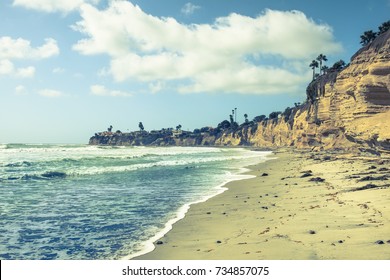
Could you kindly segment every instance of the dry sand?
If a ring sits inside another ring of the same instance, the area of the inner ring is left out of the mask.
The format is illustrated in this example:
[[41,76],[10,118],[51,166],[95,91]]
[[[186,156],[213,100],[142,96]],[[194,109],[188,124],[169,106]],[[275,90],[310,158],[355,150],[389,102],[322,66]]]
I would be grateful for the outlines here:
[[[192,205],[185,218],[174,224],[173,229],[162,238],[154,251],[137,258],[146,260],[155,259],[161,260],[172,259],[186,260],[191,259],[201,260],[214,259],[224,260],[257,259],[307,260],[312,259],[390,259],[390,179],[390,160],[385,158],[364,158],[345,154],[280,151],[275,153],[276,159],[251,167],[251,172],[256,178],[228,183],[229,190],[203,203]],[[325,179],[321,182],[309,181],[314,178]]]

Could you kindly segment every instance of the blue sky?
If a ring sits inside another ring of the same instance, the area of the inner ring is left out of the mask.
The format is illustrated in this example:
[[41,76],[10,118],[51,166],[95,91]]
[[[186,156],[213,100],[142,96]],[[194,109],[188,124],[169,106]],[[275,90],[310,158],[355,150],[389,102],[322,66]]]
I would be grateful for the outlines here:
[[95,132],[105,130],[109,125],[124,132],[138,129],[138,124],[141,120],[147,130],[175,127],[180,123],[184,129],[191,130],[205,126],[215,126],[224,119],[228,119],[232,109],[237,108],[237,121],[242,122],[246,112],[251,120],[255,116],[281,110],[305,99],[305,88],[311,77],[310,62],[320,53],[327,54],[329,65],[340,59],[347,61],[359,47],[360,35],[369,28],[375,30],[383,22],[389,20],[390,0],[325,1],[315,0],[207,0],[192,1],[166,0],[162,1],[140,0],[135,1],[79,0],[58,1],[50,0],[3,0],[0,4],[0,143],[86,143]]

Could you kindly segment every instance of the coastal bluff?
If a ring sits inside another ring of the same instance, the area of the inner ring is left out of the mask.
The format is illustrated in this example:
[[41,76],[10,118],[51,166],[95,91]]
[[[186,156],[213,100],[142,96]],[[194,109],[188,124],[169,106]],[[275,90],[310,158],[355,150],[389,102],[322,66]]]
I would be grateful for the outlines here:
[[225,128],[219,124],[217,128],[208,127],[197,129],[193,132],[173,130],[145,131],[126,133],[116,132],[96,133],[88,142],[92,145],[125,145],[166,146],[170,145],[185,146],[242,146],[265,147],[291,147],[317,150],[344,149],[358,150],[376,153],[390,153],[390,31],[387,31],[353,55],[349,64],[341,71],[331,71],[318,77],[309,84],[306,91],[307,99],[303,104],[288,109],[274,118],[267,119],[257,122],[249,122],[236,127]]

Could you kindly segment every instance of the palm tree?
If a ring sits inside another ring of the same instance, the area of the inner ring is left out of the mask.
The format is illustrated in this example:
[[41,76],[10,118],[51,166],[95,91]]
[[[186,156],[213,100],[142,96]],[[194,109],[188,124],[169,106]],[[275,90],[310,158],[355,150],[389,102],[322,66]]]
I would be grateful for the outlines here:
[[244,114],[245,122],[246,124],[249,123],[248,116],[248,114]]
[[325,74],[328,72],[329,68],[329,67],[325,65],[321,67],[320,70]]
[[363,35],[360,36],[361,39],[360,43],[364,46],[365,46],[371,42],[377,37],[377,33],[372,31],[373,30],[368,30],[370,31],[365,31]]
[[318,68],[319,66],[318,62],[316,60],[312,60],[311,64],[308,66],[311,67],[313,70],[313,81],[315,78],[315,68]]
[[142,122],[139,122],[139,127],[141,131],[144,131],[144,127]]
[[[229,115],[231,124],[235,123],[234,122],[234,120],[233,115]],[[233,111],[234,113],[234,110]]]
[[316,59],[318,62],[319,60],[319,65],[320,73],[321,75],[322,65],[323,60],[324,62],[328,60],[326,56],[327,55],[320,54]]

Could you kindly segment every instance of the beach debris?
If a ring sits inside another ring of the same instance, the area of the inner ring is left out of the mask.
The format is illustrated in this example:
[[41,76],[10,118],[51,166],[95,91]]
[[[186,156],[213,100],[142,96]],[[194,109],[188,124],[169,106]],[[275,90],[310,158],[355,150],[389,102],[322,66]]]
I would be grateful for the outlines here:
[[163,245],[164,243],[164,242],[160,240],[156,242],[156,245]]
[[370,189],[379,188],[386,188],[390,186],[390,184],[385,185],[381,186],[380,186],[373,184],[369,183],[371,184],[368,184],[364,186],[356,188],[354,188],[350,190],[351,192],[358,191],[366,190]]
[[347,179],[357,179],[362,177],[358,175],[357,175],[350,175],[345,178]]
[[205,213],[208,215],[209,215],[212,213],[210,212]]
[[219,240],[216,241],[217,244],[221,244],[223,242]]
[[345,242],[343,240],[339,240],[338,243],[341,244]]
[[320,177],[314,177],[316,178],[312,178],[308,181],[313,182],[323,182],[326,180]]
[[314,230],[309,230],[309,234],[313,234],[311,235],[316,234],[316,231]]
[[388,180],[388,179],[387,175],[383,175],[381,176],[376,177],[372,176],[366,176],[358,180],[358,182],[366,181],[381,180]]
[[270,176],[269,175],[268,173],[262,173],[261,177],[262,175],[262,177],[266,176]]
[[386,243],[390,244],[390,240],[387,240]]
[[385,244],[383,240],[378,240],[374,243],[380,245],[381,245]]
[[263,231],[261,232],[257,235],[261,235],[266,233],[270,231],[270,227],[268,227]]

